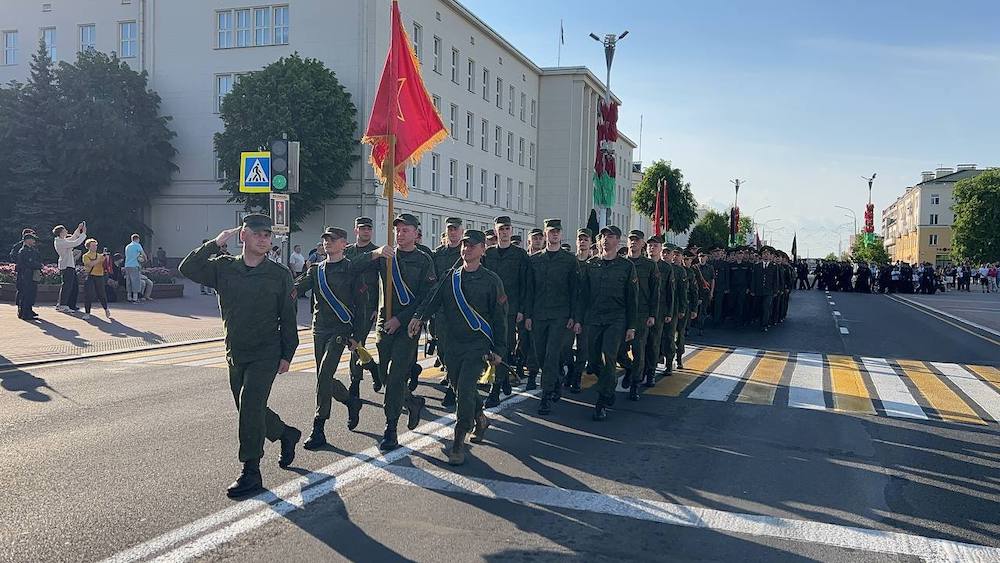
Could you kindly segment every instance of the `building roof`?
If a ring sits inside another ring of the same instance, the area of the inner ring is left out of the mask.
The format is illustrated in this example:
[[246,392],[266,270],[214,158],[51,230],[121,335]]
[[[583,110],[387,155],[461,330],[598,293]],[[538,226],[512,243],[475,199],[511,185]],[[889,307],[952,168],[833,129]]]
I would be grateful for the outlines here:
[[962,170],[955,172],[936,178],[920,182],[915,186],[921,186],[933,184],[954,183],[964,179],[974,177],[986,171],[985,169],[974,169],[972,170]]
[[443,0],[445,4],[449,5],[459,14],[475,27],[477,27],[485,34],[511,52],[518,59],[534,71],[542,74],[542,69],[509,42],[491,27],[462,4],[456,0]]

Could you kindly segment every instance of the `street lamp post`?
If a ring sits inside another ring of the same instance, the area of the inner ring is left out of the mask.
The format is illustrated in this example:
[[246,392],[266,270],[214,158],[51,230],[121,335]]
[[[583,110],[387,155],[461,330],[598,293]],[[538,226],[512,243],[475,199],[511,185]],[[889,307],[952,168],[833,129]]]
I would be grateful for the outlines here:
[[851,215],[854,221],[854,226],[855,234],[859,233],[858,232],[857,227],[857,221],[855,212],[849,208],[843,206],[835,205],[834,207],[848,211]]
[[[603,44],[605,53],[606,63],[605,102],[609,107],[612,102],[610,82],[611,72],[617,41],[623,39],[628,35],[629,31],[627,30],[619,34],[605,34],[603,40],[594,33],[590,33],[590,37],[596,41]],[[605,211],[604,223],[602,227],[611,224],[612,204],[609,204]],[[613,151],[613,147],[609,147],[601,150]]]
[[751,230],[755,230],[759,224],[756,220],[758,213],[766,209],[773,207],[773,205],[766,205],[755,210],[750,216],[752,223]]

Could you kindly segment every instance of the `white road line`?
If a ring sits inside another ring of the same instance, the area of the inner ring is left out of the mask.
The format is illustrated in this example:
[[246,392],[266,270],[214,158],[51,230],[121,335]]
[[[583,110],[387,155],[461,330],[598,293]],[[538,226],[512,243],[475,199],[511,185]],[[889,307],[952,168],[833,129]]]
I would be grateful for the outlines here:
[[[687,344],[685,348],[685,352],[682,357],[682,359],[686,359],[692,355],[695,352],[701,348],[701,346]],[[622,386],[624,381],[624,373],[618,380],[616,387],[616,392],[627,392],[630,390]],[[667,364],[657,363],[657,368],[660,366],[664,366],[664,370]]]
[[836,316],[841,316],[841,313],[838,311],[833,311],[833,315]]
[[[402,447],[382,455],[376,446],[289,481],[271,490],[173,530],[105,559],[102,563],[124,563],[148,559],[159,554],[159,561],[183,561],[207,552],[242,534],[337,490],[347,484],[369,476],[378,469],[431,445],[450,435],[455,414],[450,414],[405,433],[398,438]],[[539,393],[535,392],[518,392],[494,408],[486,409],[486,413],[498,413]],[[197,539],[163,554],[166,549],[196,537]]]
[[756,350],[741,348],[735,350],[714,370],[708,376],[701,384],[689,394],[689,398],[720,401],[725,401],[740,382],[746,375],[747,369],[756,355]]
[[830,306],[831,305],[835,305],[835,302],[833,301],[829,301]]
[[895,295],[894,297],[903,301],[907,302],[916,306],[924,308],[933,312],[947,317],[996,336],[1000,336],[1000,331],[972,322],[966,319],[946,312],[930,306],[916,300]]
[[823,390],[823,356],[818,354],[797,354],[789,384],[788,407],[823,410],[827,408],[825,402]]
[[961,366],[952,363],[932,362],[930,363],[960,389],[993,418],[995,422],[1000,422],[1000,395],[984,382]]
[[889,416],[906,418],[927,419],[927,415],[919,405],[903,381],[895,372],[885,359],[862,357],[862,363],[869,375],[876,389],[877,398],[881,401],[884,409]]
[[375,471],[378,481],[448,493],[473,495],[515,503],[544,506],[603,514],[680,526],[707,529],[733,534],[741,534],[878,553],[907,555],[930,561],[1000,561],[1000,548],[991,547],[902,533],[756,514],[740,513],[639,498],[563,489],[541,485],[467,477],[455,473],[401,466],[392,466]]
[[849,334],[849,330],[847,327],[841,326],[839,328],[840,333],[843,334]]

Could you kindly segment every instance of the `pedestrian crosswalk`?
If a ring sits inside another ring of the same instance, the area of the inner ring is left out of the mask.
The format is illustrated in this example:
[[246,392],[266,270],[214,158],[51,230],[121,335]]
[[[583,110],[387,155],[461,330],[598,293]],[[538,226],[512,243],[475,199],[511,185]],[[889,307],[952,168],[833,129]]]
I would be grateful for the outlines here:
[[[654,387],[644,390],[647,395],[884,416],[920,420],[932,420],[973,424],[997,424],[1000,419],[1000,369],[993,366],[809,353],[793,353],[745,348],[728,348],[709,346],[688,346],[684,360],[684,369],[675,369],[672,376],[661,378]],[[225,347],[221,341],[104,356],[101,361],[208,368],[226,368]],[[304,332],[289,372],[314,372],[312,335]],[[434,381],[443,377],[442,369],[433,367],[433,357],[418,361],[425,367],[420,380]],[[586,390],[597,382],[593,375],[585,374],[581,384]],[[349,355],[344,353],[337,373],[347,374]],[[376,347],[370,342],[367,348],[378,358]]]

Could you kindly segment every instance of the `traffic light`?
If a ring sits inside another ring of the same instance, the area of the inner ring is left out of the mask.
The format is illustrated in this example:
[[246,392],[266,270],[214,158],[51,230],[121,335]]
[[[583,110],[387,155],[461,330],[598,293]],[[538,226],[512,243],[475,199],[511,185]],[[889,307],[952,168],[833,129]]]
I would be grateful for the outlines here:
[[276,139],[271,141],[270,146],[271,162],[271,188],[273,192],[286,193],[288,186],[288,172],[289,168],[288,153],[288,141],[283,139]]
[[297,141],[290,141],[288,144],[288,184],[287,193],[298,193],[300,182],[299,169],[300,143]]

